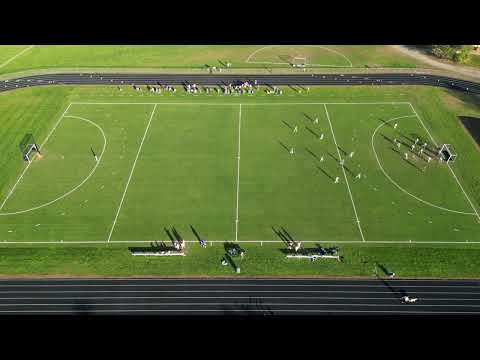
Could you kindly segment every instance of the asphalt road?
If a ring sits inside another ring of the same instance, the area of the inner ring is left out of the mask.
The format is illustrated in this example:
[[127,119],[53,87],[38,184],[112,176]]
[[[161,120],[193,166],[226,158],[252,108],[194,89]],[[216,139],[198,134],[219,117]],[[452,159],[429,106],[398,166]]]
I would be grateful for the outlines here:
[[[480,281],[385,280],[265,279],[240,279],[234,279],[52,279],[30,280],[0,280],[0,314],[30,315],[34,314],[167,315],[344,315],[348,314],[365,315],[373,314],[378,315],[480,315]],[[419,299],[415,304],[404,304],[399,299],[405,294]]]
[[55,74],[31,76],[8,80],[0,81],[0,92],[26,87],[54,85],[138,85],[183,85],[188,83],[192,84],[216,86],[226,84],[257,80],[259,85],[301,85],[305,86],[326,85],[422,85],[442,87],[480,94],[480,84],[473,82],[446,77],[424,74],[345,74],[273,75],[220,75],[156,74],[103,74],[95,73],[75,74]]

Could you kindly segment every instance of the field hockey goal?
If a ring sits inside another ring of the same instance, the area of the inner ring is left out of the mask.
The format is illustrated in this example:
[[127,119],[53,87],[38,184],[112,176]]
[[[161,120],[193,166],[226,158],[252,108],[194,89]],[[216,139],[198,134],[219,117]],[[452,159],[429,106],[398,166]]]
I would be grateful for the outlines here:
[[21,152],[22,156],[24,160],[30,163],[33,159],[36,153],[40,154],[40,149],[34,138],[32,134],[29,133],[24,136],[21,141],[19,145],[19,148]]
[[440,152],[440,156],[442,156],[444,160],[448,162],[452,162],[456,160],[457,155],[452,146],[453,145],[447,144],[443,144],[441,147]]

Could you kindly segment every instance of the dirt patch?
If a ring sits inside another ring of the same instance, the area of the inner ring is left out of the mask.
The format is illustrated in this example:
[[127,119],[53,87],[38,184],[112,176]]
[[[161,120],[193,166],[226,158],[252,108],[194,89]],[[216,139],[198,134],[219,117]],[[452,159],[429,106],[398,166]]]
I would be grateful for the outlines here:
[[480,145],[480,118],[476,117],[464,116],[460,116],[458,117],[464,127],[476,142],[479,147]]

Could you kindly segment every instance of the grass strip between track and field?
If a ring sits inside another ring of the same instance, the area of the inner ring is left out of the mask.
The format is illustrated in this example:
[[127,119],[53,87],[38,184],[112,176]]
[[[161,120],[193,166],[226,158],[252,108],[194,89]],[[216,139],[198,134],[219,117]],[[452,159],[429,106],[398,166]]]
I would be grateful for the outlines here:
[[394,271],[399,278],[478,278],[480,274],[480,249],[473,248],[425,247],[394,247],[341,246],[339,252],[344,258],[343,263],[331,259],[313,261],[306,259],[287,259],[282,251],[284,246],[279,244],[241,245],[246,251],[245,259],[233,258],[234,263],[241,268],[241,273],[237,275],[232,265],[222,266],[220,260],[225,254],[224,244],[215,244],[202,248],[197,244],[187,246],[187,257],[144,257],[132,256],[128,248],[113,246],[100,248],[96,247],[56,247],[2,248],[0,252],[0,273],[4,276],[35,276],[39,275],[62,276],[241,276],[312,276],[373,277],[376,267],[379,277],[386,277],[388,272]]

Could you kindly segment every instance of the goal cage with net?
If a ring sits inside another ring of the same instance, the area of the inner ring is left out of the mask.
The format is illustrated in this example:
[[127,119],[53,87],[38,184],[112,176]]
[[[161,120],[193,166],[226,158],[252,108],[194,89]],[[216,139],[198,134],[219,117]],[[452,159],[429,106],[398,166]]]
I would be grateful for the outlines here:
[[29,133],[24,136],[19,145],[19,148],[22,154],[23,159],[28,162],[30,163],[33,159],[35,155],[35,154],[39,153],[40,155],[40,149],[34,138],[32,134]]
[[444,160],[448,162],[452,162],[456,160],[457,155],[453,148],[451,144],[443,144],[441,147],[440,152],[440,156],[442,156]]

